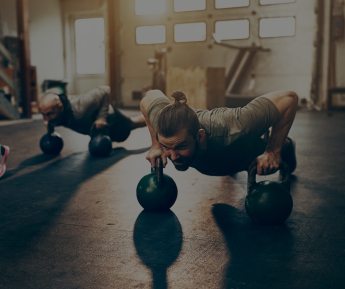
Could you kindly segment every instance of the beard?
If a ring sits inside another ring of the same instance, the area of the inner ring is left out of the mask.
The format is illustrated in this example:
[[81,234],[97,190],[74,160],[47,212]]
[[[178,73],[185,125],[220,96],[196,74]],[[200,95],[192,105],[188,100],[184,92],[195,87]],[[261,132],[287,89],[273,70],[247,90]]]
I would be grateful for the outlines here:
[[[178,171],[186,171],[190,166],[196,157],[198,153],[199,149],[199,144],[200,143],[196,142],[195,143],[194,151],[192,155],[187,157],[188,156],[181,156],[177,159],[174,161],[172,161],[175,167]],[[176,161],[179,164],[175,164]]]

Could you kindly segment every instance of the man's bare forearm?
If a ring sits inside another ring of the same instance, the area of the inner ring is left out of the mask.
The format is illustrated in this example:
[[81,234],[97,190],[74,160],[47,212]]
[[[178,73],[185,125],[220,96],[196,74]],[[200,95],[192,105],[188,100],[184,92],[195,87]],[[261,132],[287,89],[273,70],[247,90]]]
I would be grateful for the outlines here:
[[166,97],[161,91],[157,90],[150,90],[152,91],[148,91],[146,95],[142,100],[140,104],[141,110],[144,117],[151,136],[152,144],[151,148],[148,153],[146,157],[146,159],[150,162],[152,167],[155,167],[155,162],[157,157],[161,157],[163,162],[163,166],[165,167],[167,163],[167,159],[162,148],[160,144],[156,138],[156,133],[151,123],[147,113],[148,109],[154,100],[158,99],[159,98],[166,98]]
[[157,144],[158,142],[157,138],[156,140],[156,135],[154,130],[150,122],[149,117],[148,117],[146,108],[142,104],[142,102],[141,101],[140,108],[142,113],[145,119],[147,127],[148,127],[151,137],[152,145]]
[[273,125],[266,150],[266,152],[271,152],[275,154],[280,154],[282,148],[284,144],[289,132],[295,117],[298,103],[298,98],[297,94],[291,91],[279,91],[263,96],[271,100],[276,106],[280,113],[281,117],[276,124]]
[[142,100],[140,104],[140,108],[142,113],[144,117],[151,136],[152,144],[153,145],[158,145],[159,143],[157,139],[156,138],[156,133],[152,125],[148,116],[147,111],[149,107],[154,100],[158,98],[166,97],[161,91],[157,90],[151,90],[147,92],[145,96]]

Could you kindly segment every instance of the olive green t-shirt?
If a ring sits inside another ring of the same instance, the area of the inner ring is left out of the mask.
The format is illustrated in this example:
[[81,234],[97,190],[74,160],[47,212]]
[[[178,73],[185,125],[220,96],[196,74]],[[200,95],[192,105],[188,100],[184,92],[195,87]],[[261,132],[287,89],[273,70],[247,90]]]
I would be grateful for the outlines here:
[[[277,108],[272,101],[264,97],[258,97],[253,100],[243,108],[228,108],[224,107],[207,110],[194,109],[197,115],[202,128],[205,130],[207,137],[207,149],[204,154],[196,157],[191,166],[204,174],[211,175],[227,175],[246,170],[252,161],[259,155],[263,153],[266,147],[266,143],[261,137],[267,130],[279,120],[280,114]],[[170,103],[168,99],[161,97],[152,102],[148,109],[148,116],[153,129],[156,131],[158,117],[161,110]]]

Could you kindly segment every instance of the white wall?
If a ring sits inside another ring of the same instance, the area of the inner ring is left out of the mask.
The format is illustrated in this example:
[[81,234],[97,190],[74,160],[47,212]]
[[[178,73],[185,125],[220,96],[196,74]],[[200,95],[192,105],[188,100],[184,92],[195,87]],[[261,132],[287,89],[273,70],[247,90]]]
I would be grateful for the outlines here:
[[[17,32],[16,13],[16,1],[12,0],[0,0],[0,18],[2,30],[2,35],[5,36],[17,36]],[[1,32],[0,30],[0,34],[1,36]]]
[[59,0],[29,0],[29,24],[31,65],[36,66],[37,70],[38,83],[40,87],[44,79],[51,79],[60,80],[64,78],[64,68],[63,45],[63,31],[60,2]]
[[[249,71],[245,86],[249,83],[249,75],[255,74],[256,80],[254,88],[250,93],[254,95],[258,95],[279,89],[287,89],[296,91],[301,98],[310,99],[313,66],[315,19],[315,0],[298,0],[294,3],[277,5],[269,5],[263,6],[259,5],[257,0],[252,0],[249,7],[228,9],[215,9],[212,1],[207,1],[207,7],[205,11],[186,12],[174,13],[172,5],[173,1],[166,1],[168,10],[165,14],[150,16],[136,16],[134,10],[134,1],[120,0],[121,55],[122,96],[124,104],[129,106],[138,105],[138,101],[132,100],[132,91],[141,89],[151,83],[151,76],[146,61],[148,57],[153,57],[153,45],[136,45],[135,40],[135,32],[136,26],[162,24],[167,26],[167,43],[158,45],[157,48],[168,47],[172,48],[167,57],[168,66],[224,66],[228,69],[230,64],[235,57],[236,51],[215,45],[209,47],[216,20],[249,19],[251,35],[249,39],[229,41],[229,43],[241,46],[250,46],[253,42],[266,48],[271,48],[271,52],[267,53],[261,52],[257,54]],[[283,17],[286,16],[296,16],[296,35],[292,37],[286,37],[259,39],[258,34],[258,22],[260,18],[271,17]],[[205,42],[183,43],[175,43],[173,39],[173,27],[175,23],[200,22],[207,22],[207,38]],[[241,92],[246,94],[246,88]]]
[[[44,79],[54,79],[59,80],[64,78],[63,38],[60,2],[59,0],[29,0],[29,35],[30,49],[31,65],[37,67],[37,77],[39,90]],[[0,10],[3,36],[17,36],[16,4],[16,0],[0,0]]]

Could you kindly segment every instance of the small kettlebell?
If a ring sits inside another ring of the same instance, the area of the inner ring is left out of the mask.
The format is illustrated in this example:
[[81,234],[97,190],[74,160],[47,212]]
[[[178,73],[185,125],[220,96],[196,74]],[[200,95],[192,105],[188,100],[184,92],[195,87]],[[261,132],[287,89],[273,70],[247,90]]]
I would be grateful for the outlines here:
[[291,214],[293,206],[293,200],[290,191],[290,170],[287,164],[282,162],[279,168],[282,178],[282,182],[268,181],[263,181],[256,184],[256,179],[257,169],[256,164],[250,167],[248,173],[248,193],[245,200],[245,208],[248,215],[254,222],[267,225],[278,225],[285,222]]
[[54,131],[54,127],[48,124],[47,131],[47,133],[41,137],[39,145],[44,154],[49,154],[58,155],[62,149],[64,144],[60,134]]
[[150,211],[165,211],[170,209],[176,201],[178,192],[176,184],[173,179],[169,176],[163,173],[163,165],[162,160],[160,157],[156,159],[156,169],[151,168],[151,173],[143,177],[138,183],[136,191],[137,199],[140,204],[145,210]]
[[91,138],[88,146],[90,154],[95,157],[106,157],[111,153],[112,149],[112,141],[110,137],[109,136],[108,126],[103,127],[105,128],[97,129],[93,126],[91,127],[90,134]]

